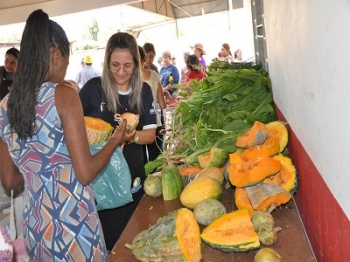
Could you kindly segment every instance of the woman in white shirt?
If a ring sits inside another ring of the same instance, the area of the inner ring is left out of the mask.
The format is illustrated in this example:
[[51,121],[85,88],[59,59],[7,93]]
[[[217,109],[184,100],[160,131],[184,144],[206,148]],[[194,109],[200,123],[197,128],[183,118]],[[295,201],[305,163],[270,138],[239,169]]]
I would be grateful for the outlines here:
[[222,46],[220,54],[220,60],[222,61],[229,62],[229,63],[233,62],[233,58],[232,53],[231,53],[229,44],[225,43],[223,44],[222,45]]

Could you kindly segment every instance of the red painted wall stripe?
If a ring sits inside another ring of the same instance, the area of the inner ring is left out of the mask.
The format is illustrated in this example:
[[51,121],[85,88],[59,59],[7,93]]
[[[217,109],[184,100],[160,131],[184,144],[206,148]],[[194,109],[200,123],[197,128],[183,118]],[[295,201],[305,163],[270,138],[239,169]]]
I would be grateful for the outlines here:
[[[293,161],[295,166],[298,171],[299,185],[298,191],[294,196],[296,204],[298,209],[313,250],[315,254],[317,261],[322,262],[341,262],[350,261],[350,222],[346,215],[331,192],[320,174],[300,142],[289,125],[287,125],[289,133],[289,143],[288,145],[289,155]],[[276,105],[277,117],[280,120],[287,121],[279,110]]]

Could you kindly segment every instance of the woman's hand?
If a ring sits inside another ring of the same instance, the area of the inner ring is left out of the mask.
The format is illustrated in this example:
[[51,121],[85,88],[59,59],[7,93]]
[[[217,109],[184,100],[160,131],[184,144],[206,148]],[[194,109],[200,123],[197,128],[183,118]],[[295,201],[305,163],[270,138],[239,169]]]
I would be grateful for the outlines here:
[[64,80],[60,83],[66,85],[74,89],[78,92],[80,91],[80,87],[79,86],[75,81],[71,80]]
[[116,127],[111,137],[109,138],[115,140],[116,144],[120,146],[126,142],[130,140],[130,138],[128,134],[126,132],[126,127],[127,123],[126,119],[122,119],[119,125],[119,126]]

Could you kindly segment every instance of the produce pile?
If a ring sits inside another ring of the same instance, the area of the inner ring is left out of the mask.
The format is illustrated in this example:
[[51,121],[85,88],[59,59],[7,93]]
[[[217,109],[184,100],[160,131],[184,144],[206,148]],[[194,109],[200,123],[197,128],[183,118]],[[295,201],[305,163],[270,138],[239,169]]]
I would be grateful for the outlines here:
[[194,165],[198,164],[198,155],[208,153],[212,147],[220,148],[230,152],[235,152],[236,148],[235,144],[237,137],[243,134],[257,121],[267,123],[276,119],[276,116],[273,103],[273,98],[270,80],[267,74],[248,65],[247,68],[233,69],[218,69],[207,72],[208,76],[201,82],[192,81],[189,86],[185,86],[178,85],[179,93],[182,98],[181,102],[173,112],[173,120],[170,135],[167,137],[165,151],[155,160],[146,164],[146,174],[149,174],[157,168],[170,161],[175,165],[185,164]]
[[[164,201],[179,199],[183,207],[164,216],[146,230],[137,235],[129,247],[136,258],[142,261],[198,261],[202,260],[201,243],[224,252],[248,252],[252,250],[260,249],[255,256],[255,262],[266,261],[283,261],[283,258],[271,247],[277,240],[280,228],[274,226],[273,211],[276,207],[286,204],[297,190],[297,172],[287,152],[288,132],[285,122],[277,121],[273,105],[270,81],[266,74],[251,66],[250,68],[228,68],[209,71],[208,76],[203,82],[192,82],[188,89],[181,90],[182,100],[174,112],[174,118],[171,134],[167,141],[167,148],[160,157],[145,166],[147,175],[144,185],[145,193],[152,197],[162,197]],[[234,188],[234,199],[237,210],[228,210],[220,201],[224,190],[229,187]],[[201,232],[199,225],[205,226]]]

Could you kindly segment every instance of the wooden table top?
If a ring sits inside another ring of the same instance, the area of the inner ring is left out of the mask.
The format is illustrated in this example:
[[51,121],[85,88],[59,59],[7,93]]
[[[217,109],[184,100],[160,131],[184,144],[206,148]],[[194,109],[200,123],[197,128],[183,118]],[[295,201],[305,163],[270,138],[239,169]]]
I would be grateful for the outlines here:
[[[292,200],[286,204],[278,208],[272,212],[275,222],[275,226],[282,229],[278,234],[278,239],[273,245],[268,246],[274,249],[283,257],[285,262],[314,262],[316,260],[309,243],[302,224],[297,210],[294,201]],[[110,262],[129,262],[138,261],[133,255],[131,250],[125,247],[126,244],[131,244],[133,239],[137,234],[146,229],[151,225],[155,224],[157,220],[172,211],[183,207],[178,199],[167,201],[163,201],[162,197],[155,198],[144,195],[122,234],[112,251],[107,261]],[[226,253],[211,247],[202,242],[202,262],[218,261],[253,262],[254,257],[258,250],[254,250],[244,253],[238,252]],[[224,189],[222,201],[228,212],[236,210],[234,202],[234,188]],[[205,227],[200,225],[201,231]],[[269,247],[262,244],[261,247]]]

